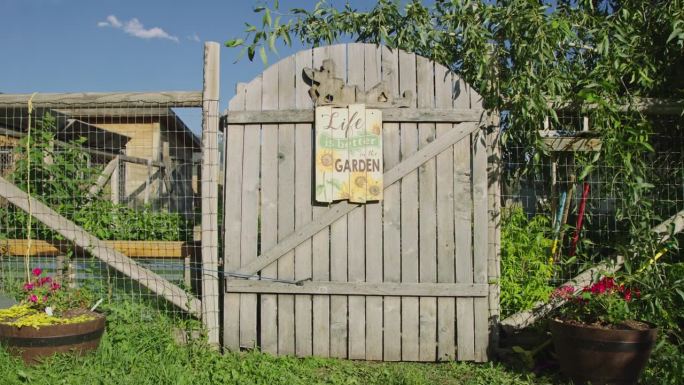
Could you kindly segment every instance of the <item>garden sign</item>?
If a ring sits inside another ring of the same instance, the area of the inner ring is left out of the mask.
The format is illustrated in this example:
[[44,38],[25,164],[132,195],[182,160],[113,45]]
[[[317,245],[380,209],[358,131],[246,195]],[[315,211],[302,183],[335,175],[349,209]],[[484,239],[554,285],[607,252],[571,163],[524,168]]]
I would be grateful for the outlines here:
[[382,112],[377,109],[366,109],[365,104],[351,104],[345,108],[339,108],[328,106],[320,106],[315,108],[315,163],[315,193],[317,202],[332,202],[338,200],[348,200],[354,203],[382,200],[383,192],[382,133]]

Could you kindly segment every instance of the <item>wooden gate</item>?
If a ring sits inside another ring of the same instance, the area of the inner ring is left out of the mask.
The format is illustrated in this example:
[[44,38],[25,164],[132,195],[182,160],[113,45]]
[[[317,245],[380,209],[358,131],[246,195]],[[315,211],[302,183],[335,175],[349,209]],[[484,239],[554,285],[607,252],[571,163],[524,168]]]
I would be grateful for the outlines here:
[[[253,348],[280,355],[314,356],[390,361],[487,360],[490,333],[498,315],[498,177],[496,142],[497,121],[488,118],[475,91],[441,65],[414,54],[366,44],[346,44],[304,50],[271,66],[248,84],[239,84],[223,120],[225,137],[224,216],[224,267],[226,274],[224,301],[223,345],[230,350]],[[342,201],[327,205],[316,204],[312,190],[314,155],[314,106],[303,73],[305,68],[319,69],[328,58],[334,63],[333,76],[344,80],[357,97],[383,81],[390,91],[377,103],[383,115],[384,200],[360,205]],[[411,105],[401,109],[391,102],[393,97]]]

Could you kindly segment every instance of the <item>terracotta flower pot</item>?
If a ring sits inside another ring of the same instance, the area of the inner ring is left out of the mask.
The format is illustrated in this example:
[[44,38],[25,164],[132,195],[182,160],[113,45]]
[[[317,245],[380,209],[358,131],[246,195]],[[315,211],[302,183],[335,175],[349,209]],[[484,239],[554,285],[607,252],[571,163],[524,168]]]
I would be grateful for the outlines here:
[[71,352],[80,355],[98,348],[105,326],[105,317],[100,313],[90,313],[95,319],[77,323],[43,326],[37,329],[28,325],[21,328],[0,323],[0,344],[6,347],[10,354],[21,357],[28,364],[40,363],[40,359],[57,353]]
[[654,326],[644,330],[624,329],[607,329],[584,325],[570,324],[553,318],[550,323],[553,342],[563,374],[570,378],[576,385],[589,383],[593,385],[604,384],[635,384],[644,368],[652,351],[657,335],[657,330]]

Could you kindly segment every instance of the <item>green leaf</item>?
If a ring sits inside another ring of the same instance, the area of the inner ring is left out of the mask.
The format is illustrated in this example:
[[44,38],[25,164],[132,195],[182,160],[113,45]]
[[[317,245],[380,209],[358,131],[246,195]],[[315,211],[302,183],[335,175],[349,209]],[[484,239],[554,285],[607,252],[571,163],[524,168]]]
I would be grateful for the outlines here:
[[270,27],[272,22],[271,17],[270,10],[268,9],[266,9],[262,20],[263,24],[264,27],[268,26]]
[[234,47],[241,45],[245,42],[244,41],[243,39],[232,39],[234,40],[230,40],[225,43],[226,46],[231,48]]
[[277,53],[275,43],[277,35],[274,31],[273,33],[271,33],[268,40],[269,48],[271,51]]
[[594,165],[593,164],[589,164],[584,167],[578,178],[580,181],[584,180],[590,172],[594,169]]
[[264,46],[261,46],[259,51],[260,57],[264,65],[268,64],[268,60],[265,48]]

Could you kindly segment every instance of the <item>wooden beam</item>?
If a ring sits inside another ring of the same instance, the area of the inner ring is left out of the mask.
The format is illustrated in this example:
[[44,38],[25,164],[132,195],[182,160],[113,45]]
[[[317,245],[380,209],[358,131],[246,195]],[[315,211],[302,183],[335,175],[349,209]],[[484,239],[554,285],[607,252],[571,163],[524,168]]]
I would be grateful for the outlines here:
[[[624,104],[618,107],[619,111],[623,112],[632,111],[638,111],[642,113],[656,115],[681,115],[684,110],[684,99],[670,99],[648,98],[634,98],[633,104]],[[596,109],[599,105],[594,103],[581,105],[573,103],[568,103],[556,101],[549,101],[548,106],[554,109],[571,111]]]
[[560,152],[566,151],[569,152],[581,152],[600,151],[602,144],[602,140],[599,138],[590,138],[578,136],[572,136],[568,137],[546,137],[541,139],[544,145],[549,151]]
[[[184,246],[184,242],[178,241],[127,241],[115,240],[102,242],[109,247],[114,249],[131,258],[166,258],[173,259],[186,257],[187,251]],[[28,240],[22,239],[6,239],[0,241],[0,252],[7,255],[20,256],[26,255],[28,250],[29,255],[34,256],[55,257],[63,254],[70,244],[69,242],[53,240],[51,241],[35,239],[31,241],[31,245],[29,250]]]
[[219,113],[219,95],[220,45],[215,42],[207,42],[204,46],[204,77],[202,99],[203,118],[202,135],[201,204],[201,225],[202,230],[201,245],[202,275],[202,320],[207,330],[209,344],[218,347],[219,341],[219,310],[218,239],[218,185],[219,163],[218,141]]
[[684,210],[681,210],[676,214],[652,229],[660,236],[659,243],[663,243],[670,239],[671,235],[681,233],[684,229]]
[[[314,220],[296,230],[290,235],[284,238],[274,246],[248,264],[240,268],[238,274],[253,275],[279,258],[324,228],[361,205],[351,204],[347,201],[342,201],[334,204]],[[456,126],[451,130],[438,138],[385,173],[383,177],[385,189],[399,180],[408,173],[467,136],[479,128],[479,123],[463,123]]]
[[93,107],[99,105],[103,107],[114,107],[118,105],[129,107],[157,106],[162,104],[166,107],[202,107],[202,93],[197,91],[168,91],[164,92],[122,92],[100,93],[48,93],[24,94],[0,94],[0,105],[4,108],[25,108],[30,98],[35,107],[56,106],[68,108]]
[[318,295],[341,295],[364,296],[400,296],[423,297],[486,297],[488,293],[488,284],[433,283],[402,283],[336,282],[306,281],[296,284],[256,280],[228,279],[225,285],[225,291],[229,293],[293,294]]
[[[383,122],[438,122],[447,123],[476,122],[480,120],[483,110],[459,109],[435,109],[427,108],[423,109],[415,108],[386,108],[382,109],[383,117]],[[275,110],[253,111],[226,111],[226,119],[228,124],[251,124],[284,123],[314,123],[314,110],[310,109],[300,110]]]
[[[101,156],[108,159],[112,159],[116,157],[125,162],[143,165],[147,165],[149,160],[147,159],[124,155],[111,152],[84,147],[69,143],[57,140],[53,140],[55,145],[66,148],[71,148],[86,152],[92,155]],[[0,127],[0,134],[18,138],[24,137],[27,134]],[[164,163],[157,161],[152,161],[150,165],[160,168],[164,168]]]
[[36,219],[82,249],[88,250],[91,255],[99,259],[111,267],[167,300],[179,308],[186,311],[195,316],[201,314],[201,304],[199,300],[155,273],[139,265],[133,260],[86,231],[33,197],[29,197],[25,192],[0,176],[0,196],[19,208],[32,215]]
[[105,167],[102,173],[98,177],[95,183],[90,188],[86,196],[89,197],[95,196],[104,186],[110,178],[116,169],[119,165],[119,158],[115,156]]

